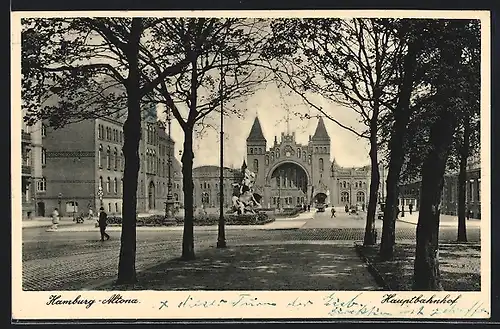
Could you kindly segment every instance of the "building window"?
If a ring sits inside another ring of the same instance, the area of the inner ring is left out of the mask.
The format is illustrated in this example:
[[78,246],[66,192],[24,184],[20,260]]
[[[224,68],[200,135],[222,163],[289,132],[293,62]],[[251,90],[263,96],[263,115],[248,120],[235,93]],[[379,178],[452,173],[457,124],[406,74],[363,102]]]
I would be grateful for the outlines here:
[[479,203],[481,200],[481,192],[480,194],[481,188],[481,180],[480,177],[477,181],[477,199]]
[[271,152],[271,161],[274,161],[274,152]]
[[349,193],[344,191],[345,192],[341,192],[341,203],[349,203]]
[[250,148],[250,154],[253,154],[253,148]]
[[41,163],[43,166],[46,165],[46,150],[47,149],[43,148],[41,150]]
[[110,186],[111,182],[110,177],[107,177],[106,188],[106,192],[109,193],[110,191]]
[[269,165],[269,157],[267,154],[265,157],[265,164],[268,165]]
[[41,126],[41,135],[42,137],[46,137],[46,126],[47,125],[43,124]]
[[207,192],[203,192],[205,193],[202,193],[202,204],[209,204],[210,200],[209,195]]
[[118,168],[118,164],[119,160],[118,156],[117,149],[115,146],[114,153],[114,159],[115,161],[114,166],[114,170],[117,170]]
[[117,203],[115,203],[115,212],[118,213],[119,213],[119,204]]
[[303,160],[306,161],[307,159],[307,152],[305,151],[303,151]]
[[98,128],[98,139],[102,139],[102,135],[101,126],[99,123]]
[[43,177],[38,181],[37,182],[36,187],[37,185],[37,191],[40,192],[45,192],[46,190],[46,179],[47,178]]
[[111,208],[111,203],[108,203],[108,213],[111,213],[112,209]]
[[110,148],[109,145],[107,148],[106,159],[107,168],[109,171],[110,167]]
[[297,150],[297,156],[300,160],[301,156],[301,150],[299,147]]
[[276,151],[276,158],[278,159],[280,156],[280,151],[278,148]]
[[100,177],[99,178],[99,186],[98,186],[101,191],[103,187],[103,180],[102,176]]
[[179,196],[176,192],[174,195],[174,197],[175,201],[179,201]]
[[98,154],[98,164],[99,168],[102,168],[102,152],[103,148],[102,145],[99,145]]
[[114,179],[114,193],[117,194],[118,192],[118,182],[116,176]]
[[343,188],[346,188],[346,181],[343,181],[342,186],[343,184]]
[[258,166],[259,168],[258,160],[256,159],[254,159],[253,162],[254,171],[257,172],[258,172]]
[[362,203],[366,202],[365,201],[365,196],[364,192],[360,191],[358,192],[357,193],[356,198],[357,202]]
[[324,171],[324,163],[323,158],[320,158],[319,161],[319,171],[322,172]]

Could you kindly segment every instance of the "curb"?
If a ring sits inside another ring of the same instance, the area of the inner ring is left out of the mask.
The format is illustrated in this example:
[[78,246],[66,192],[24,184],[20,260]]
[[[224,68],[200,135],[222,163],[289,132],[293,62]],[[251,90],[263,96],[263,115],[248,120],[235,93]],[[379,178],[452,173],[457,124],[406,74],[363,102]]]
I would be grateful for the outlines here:
[[356,252],[361,259],[367,266],[368,270],[375,280],[380,287],[387,291],[391,291],[394,289],[391,289],[390,285],[385,281],[383,277],[379,272],[368,259],[365,255],[364,255],[362,250],[363,246],[359,244],[355,244],[355,248]]
[[395,220],[401,222],[405,223],[412,224],[416,226],[417,226],[417,223],[412,222],[404,220],[399,219]]
[[[52,226],[52,223],[47,223],[46,225],[44,224],[45,225],[28,226],[22,227],[22,229],[26,229],[43,228],[47,228]],[[67,227],[72,226],[77,224],[75,223],[60,223],[59,222],[58,227]]]

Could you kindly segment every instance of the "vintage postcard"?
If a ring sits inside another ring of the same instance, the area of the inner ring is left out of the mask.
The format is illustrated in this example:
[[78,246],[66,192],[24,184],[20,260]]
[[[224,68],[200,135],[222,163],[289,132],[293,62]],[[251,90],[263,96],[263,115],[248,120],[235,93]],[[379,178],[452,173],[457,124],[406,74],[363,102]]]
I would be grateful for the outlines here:
[[69,12],[12,12],[12,76],[12,318],[16,320],[129,319],[343,319],[347,318],[436,319],[486,319],[490,317],[490,13],[483,11],[221,11]]

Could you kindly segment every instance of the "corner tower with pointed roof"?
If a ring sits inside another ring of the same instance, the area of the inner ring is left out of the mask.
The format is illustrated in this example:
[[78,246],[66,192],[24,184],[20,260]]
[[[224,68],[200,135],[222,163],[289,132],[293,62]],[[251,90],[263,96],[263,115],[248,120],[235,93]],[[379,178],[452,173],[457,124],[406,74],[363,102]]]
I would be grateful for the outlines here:
[[256,176],[255,187],[258,191],[263,188],[265,181],[265,159],[267,143],[266,139],[264,136],[260,122],[258,116],[256,116],[249,134],[246,140],[247,148],[247,165],[249,170],[255,173]]
[[312,156],[311,167],[313,185],[320,189],[324,189],[324,186],[330,185],[330,170],[331,166],[330,155],[330,138],[327,131],[322,117],[320,117],[314,134],[310,139],[309,145]]

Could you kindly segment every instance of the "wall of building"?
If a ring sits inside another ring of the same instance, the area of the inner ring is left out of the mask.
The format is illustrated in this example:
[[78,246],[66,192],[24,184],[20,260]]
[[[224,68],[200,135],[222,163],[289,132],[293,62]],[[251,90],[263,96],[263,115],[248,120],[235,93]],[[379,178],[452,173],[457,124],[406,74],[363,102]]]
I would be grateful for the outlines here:
[[[473,167],[468,170],[466,174],[466,209],[470,210],[473,218],[481,218],[481,172],[479,167]],[[441,214],[457,216],[458,212],[458,173],[445,175],[441,203]],[[400,187],[400,192],[401,196],[399,200],[400,207],[404,204],[406,210],[408,210],[408,205],[412,203],[417,211],[419,207],[420,189],[421,181],[415,181],[410,184],[406,184]]]
[[45,216],[49,216],[56,206],[62,216],[72,215],[73,210],[80,212],[88,208],[88,205],[93,203],[95,195],[95,164],[96,158],[95,147],[94,124],[93,119],[71,124],[63,128],[55,130],[51,128],[46,128],[46,134],[42,141],[46,160],[42,170],[46,181],[46,191],[39,194],[39,202],[44,202]]
[[[219,208],[220,178],[220,166],[201,166],[193,169],[194,197],[194,206],[197,208],[203,207],[208,208]],[[225,167],[224,170],[224,205],[226,208],[232,205],[231,199],[233,195],[234,189],[232,184],[239,183],[241,176],[238,170]]]

